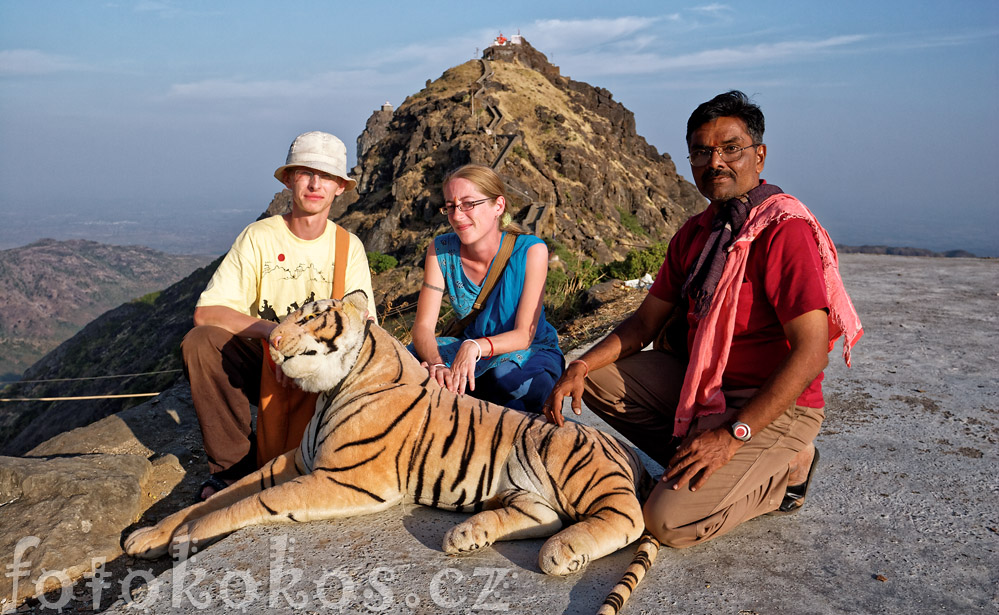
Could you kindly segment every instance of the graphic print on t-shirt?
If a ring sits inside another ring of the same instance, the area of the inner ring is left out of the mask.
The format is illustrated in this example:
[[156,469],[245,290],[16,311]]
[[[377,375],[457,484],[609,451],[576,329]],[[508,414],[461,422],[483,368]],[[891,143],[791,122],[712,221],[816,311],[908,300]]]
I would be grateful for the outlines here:
[[[263,263],[261,278],[266,279],[270,277],[269,283],[278,285],[289,282],[298,287],[327,289],[324,297],[328,296],[329,290],[332,286],[331,275],[312,262],[300,263],[293,267],[287,261],[286,255],[282,253],[277,258],[277,263],[265,259]],[[262,300],[258,313],[260,318],[275,322],[279,322],[284,316],[298,310],[301,306],[316,300],[316,290],[311,290],[307,297],[297,299],[284,307],[283,313],[280,306],[270,304],[266,298]]]
[[280,280],[298,280],[304,276],[310,282],[320,284],[331,284],[331,280],[326,276],[324,271],[318,267],[313,263],[304,264],[300,263],[293,269],[280,264],[276,265],[269,261],[264,261],[263,266],[262,277],[266,277],[270,275],[277,275]]

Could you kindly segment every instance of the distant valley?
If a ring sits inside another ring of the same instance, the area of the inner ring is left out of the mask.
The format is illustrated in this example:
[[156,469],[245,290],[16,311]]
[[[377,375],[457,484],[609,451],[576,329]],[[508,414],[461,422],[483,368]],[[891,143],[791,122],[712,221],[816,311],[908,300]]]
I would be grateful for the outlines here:
[[0,380],[15,380],[24,370],[101,314],[125,302],[150,300],[146,295],[160,291],[210,262],[215,257],[168,254],[139,246],[112,246],[86,240],[59,241],[43,239],[22,247],[0,251]]

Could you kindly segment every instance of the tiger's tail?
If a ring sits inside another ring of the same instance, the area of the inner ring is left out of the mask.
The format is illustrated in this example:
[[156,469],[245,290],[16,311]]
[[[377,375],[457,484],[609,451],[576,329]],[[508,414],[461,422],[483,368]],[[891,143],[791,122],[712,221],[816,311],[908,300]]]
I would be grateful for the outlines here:
[[620,580],[607,597],[596,615],[617,615],[652,565],[658,554],[661,544],[657,538],[647,531],[645,531],[639,541],[635,556]]

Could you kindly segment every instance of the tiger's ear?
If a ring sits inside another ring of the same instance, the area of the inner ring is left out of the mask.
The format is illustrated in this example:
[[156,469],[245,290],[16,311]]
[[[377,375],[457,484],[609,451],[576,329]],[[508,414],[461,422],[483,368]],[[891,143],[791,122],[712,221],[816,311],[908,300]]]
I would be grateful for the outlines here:
[[344,296],[343,300],[345,304],[351,305],[360,312],[365,313],[367,312],[368,304],[368,298],[365,291],[359,289],[354,291],[353,291]]

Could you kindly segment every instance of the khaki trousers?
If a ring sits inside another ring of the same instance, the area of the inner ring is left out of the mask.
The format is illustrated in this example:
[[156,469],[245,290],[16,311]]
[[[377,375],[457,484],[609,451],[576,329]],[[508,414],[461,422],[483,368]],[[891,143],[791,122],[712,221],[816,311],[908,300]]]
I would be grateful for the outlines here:
[[256,405],[260,395],[260,380],[263,351],[260,341],[235,336],[218,326],[195,326],[185,337],[181,345],[185,371],[191,386],[192,399],[198,417],[210,472],[224,479],[238,479],[256,469],[256,442],[251,436],[251,405]]
[[[807,447],[817,435],[824,416],[823,409],[793,405],[769,426],[742,447],[726,465],[715,472],[696,493],[686,488],[675,490],[660,480],[644,506],[646,528],[665,544],[678,548],[688,547],[724,534],[745,521],[777,509],[786,493],[790,463],[796,454]],[[680,441],[672,436],[674,418],[686,365],[673,355],[656,350],[637,353],[589,374],[585,386],[583,400],[590,409],[660,464],[666,468]],[[756,390],[725,391],[728,407],[725,413],[695,419],[691,429],[693,435],[728,424]]]

